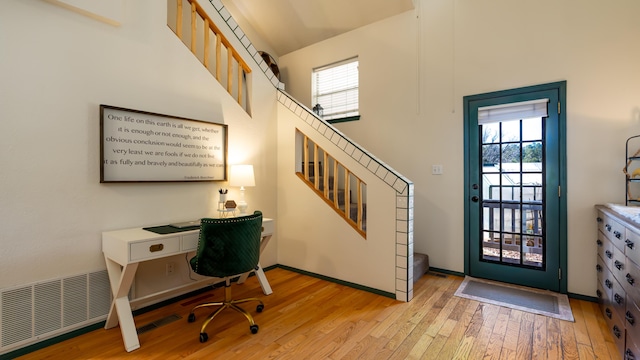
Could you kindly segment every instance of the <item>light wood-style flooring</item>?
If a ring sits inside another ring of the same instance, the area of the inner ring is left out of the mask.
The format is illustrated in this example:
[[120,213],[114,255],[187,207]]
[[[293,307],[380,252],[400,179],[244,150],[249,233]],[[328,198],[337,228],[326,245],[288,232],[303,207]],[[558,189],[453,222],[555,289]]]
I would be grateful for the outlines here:
[[182,318],[139,335],[141,348],[130,353],[124,350],[119,328],[97,330],[25,355],[19,359],[241,359],[528,359],[619,359],[614,343],[607,331],[604,319],[595,303],[570,299],[575,322],[568,322],[457,297],[453,295],[463,278],[456,276],[427,273],[414,285],[414,299],[407,303],[282,269],[277,268],[266,272],[274,293],[264,297],[255,277],[251,277],[245,284],[233,286],[234,297],[259,296],[265,303],[264,312],[256,314],[253,302],[243,307],[252,313],[261,330],[253,336],[243,315],[231,310],[225,310],[208,327],[209,342],[199,343],[199,328],[208,310],[201,310],[195,323],[187,323],[187,315],[194,304],[222,298],[224,289],[215,289],[137,316],[135,320],[138,327],[174,314]]

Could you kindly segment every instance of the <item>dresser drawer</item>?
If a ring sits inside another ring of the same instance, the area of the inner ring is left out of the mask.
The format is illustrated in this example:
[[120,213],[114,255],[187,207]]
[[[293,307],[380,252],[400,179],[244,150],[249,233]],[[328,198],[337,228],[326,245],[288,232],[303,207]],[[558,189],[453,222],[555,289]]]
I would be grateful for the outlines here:
[[612,243],[599,231],[597,242],[597,251],[598,255],[602,258],[607,268],[612,268],[613,255],[614,255]]
[[624,275],[623,277],[619,279],[626,291],[628,296],[630,296],[640,303],[640,266],[633,262],[627,258]]
[[611,258],[610,269],[613,275],[621,284],[626,274],[626,258],[623,251],[615,247],[612,247],[613,257]]
[[624,319],[626,310],[626,292],[617,280],[613,280],[612,296],[610,299],[612,306],[617,313],[620,319]]
[[[597,280],[598,278],[598,285],[601,286],[605,295],[607,299],[612,299],[613,293],[613,284],[617,281],[613,277],[609,269],[605,265],[602,269],[602,272],[598,273]],[[599,261],[602,260],[598,257]]]
[[173,253],[179,253],[180,246],[178,237],[167,237],[163,238],[130,243],[130,261],[135,261],[146,260],[166,256]]
[[615,220],[611,217],[603,213],[599,213],[599,217],[603,220],[599,222],[599,227],[603,233],[612,243],[616,247],[622,250],[624,249],[624,241],[626,237],[626,228],[621,224]]
[[630,337],[627,333],[627,344],[623,359],[627,360],[631,360],[635,359],[636,360],[640,359],[640,339]]
[[620,354],[623,354],[625,349],[625,339],[626,337],[624,324],[620,318],[616,316],[614,311],[614,314],[610,317],[605,314],[605,320],[609,331]]
[[604,314],[604,309],[605,301],[607,300],[605,291],[600,283],[598,281],[596,293],[597,294],[598,304],[600,305],[601,309],[603,312]]
[[603,286],[604,282],[603,284],[604,276],[606,275],[605,271],[607,268],[605,264],[605,262],[600,255],[597,256],[596,273],[598,281],[598,286]]
[[638,302],[639,299],[634,299],[628,296],[627,297],[627,310],[625,314],[625,323],[627,331],[627,337],[631,336],[631,338],[635,339],[640,342],[640,310]]
[[616,309],[612,300],[608,297],[606,292],[604,292],[602,286],[598,283],[598,301],[603,315],[607,321],[611,323],[610,329],[615,324],[624,328],[625,322],[622,320],[624,319],[621,315]]
[[627,229],[625,243],[625,255],[639,266],[640,266],[640,235],[637,234]]

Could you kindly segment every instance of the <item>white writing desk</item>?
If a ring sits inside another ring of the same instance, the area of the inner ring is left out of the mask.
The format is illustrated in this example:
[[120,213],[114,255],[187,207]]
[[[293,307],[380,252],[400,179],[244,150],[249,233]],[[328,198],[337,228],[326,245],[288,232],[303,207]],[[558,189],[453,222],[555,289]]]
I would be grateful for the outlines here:
[[[128,352],[138,349],[140,345],[128,295],[137,269],[140,262],[196,251],[199,237],[199,229],[167,234],[159,234],[139,228],[102,232],[102,246],[113,296],[113,299],[104,329],[110,329],[120,324],[121,331],[125,348]],[[261,253],[268,243],[273,233],[274,227],[273,219],[263,218],[262,230]],[[271,294],[272,290],[261,266],[254,270],[265,296]],[[238,283],[244,282],[251,272],[241,275]]]

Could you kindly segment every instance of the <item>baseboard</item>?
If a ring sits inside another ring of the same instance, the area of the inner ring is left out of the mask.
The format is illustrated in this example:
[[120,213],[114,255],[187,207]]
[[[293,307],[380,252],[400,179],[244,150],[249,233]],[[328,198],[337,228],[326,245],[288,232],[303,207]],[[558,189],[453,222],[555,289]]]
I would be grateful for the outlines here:
[[388,292],[373,288],[368,287],[334,278],[318,274],[284,265],[276,265],[276,267],[284,269],[290,271],[317,278],[342,285],[376,294],[394,299],[396,299],[396,294]]
[[596,297],[588,296],[580,294],[571,293],[567,293],[567,296],[570,298],[574,298],[574,299],[597,303],[598,302],[598,298]]
[[444,269],[432,267],[430,267],[429,270],[429,272],[441,273],[442,274],[453,275],[463,277],[465,276],[465,274],[460,272]]

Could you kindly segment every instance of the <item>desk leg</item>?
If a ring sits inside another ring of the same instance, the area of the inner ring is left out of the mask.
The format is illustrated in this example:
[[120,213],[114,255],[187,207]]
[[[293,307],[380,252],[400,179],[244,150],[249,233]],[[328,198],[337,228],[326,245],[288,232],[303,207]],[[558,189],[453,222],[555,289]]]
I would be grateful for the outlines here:
[[267,278],[260,264],[258,264],[257,269],[248,272],[241,275],[237,282],[239,285],[245,282],[252,271],[254,272],[257,277],[264,294],[269,295],[273,293]]
[[139,341],[128,296],[138,265],[138,263],[127,264],[123,268],[117,263],[110,259],[105,257],[114,300],[113,301],[105,325],[105,329],[109,329],[115,327],[119,323],[126,351],[130,352],[140,347]]
[[[273,293],[269,283],[263,270],[259,262],[257,267],[254,271],[257,277],[264,294],[269,295]],[[261,242],[260,252],[261,254],[268,243],[272,236],[273,235],[267,235],[262,237]],[[242,274],[236,283],[240,284],[244,283],[247,279],[251,272],[252,271]]]
[[262,289],[265,295],[269,295],[273,293],[267,278],[260,264],[258,264],[258,268],[255,271],[256,276],[257,276]]

